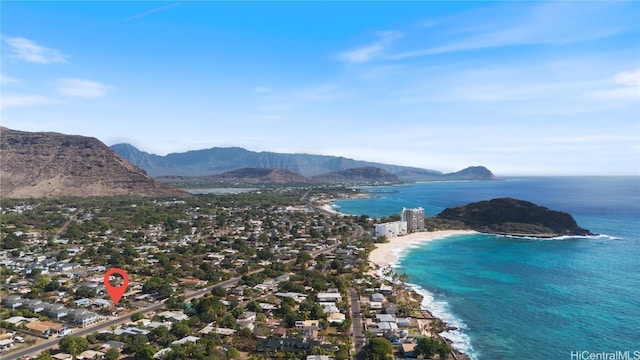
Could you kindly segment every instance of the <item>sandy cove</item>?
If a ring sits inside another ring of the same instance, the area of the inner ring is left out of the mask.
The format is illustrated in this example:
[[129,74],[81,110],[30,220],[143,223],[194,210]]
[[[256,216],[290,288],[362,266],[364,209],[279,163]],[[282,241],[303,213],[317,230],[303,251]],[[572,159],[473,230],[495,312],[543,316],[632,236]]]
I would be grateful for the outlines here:
[[369,254],[369,260],[375,264],[380,268],[383,268],[396,263],[400,256],[402,256],[408,249],[430,241],[456,235],[465,235],[478,234],[478,232],[469,230],[440,230],[442,231],[424,232],[419,232],[411,233],[407,235],[389,238],[389,242],[376,244],[376,248]]

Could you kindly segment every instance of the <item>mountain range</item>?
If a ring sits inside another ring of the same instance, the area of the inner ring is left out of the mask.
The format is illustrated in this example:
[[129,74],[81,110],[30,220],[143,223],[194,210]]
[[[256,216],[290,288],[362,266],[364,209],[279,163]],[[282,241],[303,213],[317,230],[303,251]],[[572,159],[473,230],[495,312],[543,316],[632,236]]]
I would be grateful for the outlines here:
[[483,180],[494,179],[494,175],[485,167],[471,167],[456,173],[445,174],[432,170],[354,160],[342,157],[301,154],[284,154],[269,152],[255,152],[240,148],[215,148],[161,156],[146,153],[126,144],[115,145],[110,148],[96,138],[50,132],[26,132],[0,127],[0,186],[2,198],[130,195],[153,196],[187,196],[187,194],[166,184],[186,186],[193,184],[203,186],[219,184],[278,184],[325,183],[370,184],[396,183],[405,180]]
[[[491,171],[481,166],[471,167],[455,173],[444,174],[434,170],[356,160],[343,157],[323,155],[278,153],[272,152],[257,152],[238,147],[217,147],[180,153],[173,153],[163,156],[153,154],[142,151],[129,144],[115,144],[110,147],[114,151],[137,166],[143,169],[151,176],[208,176],[244,168],[287,169],[308,178],[317,178],[321,175],[357,168],[376,168],[381,169],[395,176],[400,180],[409,181],[434,180],[490,180],[496,178]],[[347,180],[350,176],[342,177]]]

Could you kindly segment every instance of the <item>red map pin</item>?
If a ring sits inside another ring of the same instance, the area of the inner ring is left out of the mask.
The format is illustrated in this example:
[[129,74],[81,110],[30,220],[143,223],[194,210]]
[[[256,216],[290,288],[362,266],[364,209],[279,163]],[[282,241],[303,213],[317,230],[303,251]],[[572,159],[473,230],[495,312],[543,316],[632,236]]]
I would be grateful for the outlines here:
[[[106,273],[104,277],[104,284],[107,291],[110,296],[115,304],[119,304],[118,303],[124,294],[127,288],[128,284],[128,277],[127,273],[123,270],[119,268],[110,268]],[[112,286],[109,280],[110,276],[114,274],[118,274],[123,278],[123,282],[120,286],[116,287]]]

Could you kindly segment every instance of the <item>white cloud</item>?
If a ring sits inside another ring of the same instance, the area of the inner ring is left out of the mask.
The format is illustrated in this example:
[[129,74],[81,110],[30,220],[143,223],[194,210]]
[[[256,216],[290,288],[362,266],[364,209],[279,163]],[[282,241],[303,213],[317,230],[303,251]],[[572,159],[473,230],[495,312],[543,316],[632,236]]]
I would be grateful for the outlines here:
[[105,96],[110,87],[110,86],[96,81],[73,78],[63,78],[58,80],[59,85],[58,90],[62,95],[86,98],[96,98]]
[[367,62],[384,54],[385,50],[395,41],[403,36],[403,33],[396,31],[383,31],[376,33],[378,40],[371,44],[366,46],[344,52],[339,55],[339,59],[350,64]]
[[640,89],[640,69],[632,71],[624,71],[619,73],[614,76],[614,81],[619,84],[623,85],[632,86]]
[[176,6],[180,5],[180,3],[175,3],[163,6],[146,11],[136,14],[125,19],[128,20],[133,20],[141,18],[152,14],[166,10],[167,10]]
[[25,107],[39,105],[50,104],[56,102],[55,100],[45,96],[37,95],[3,95],[0,99],[0,108],[19,107]]
[[34,63],[44,64],[66,62],[67,56],[55,49],[47,48],[37,44],[29,39],[18,37],[8,37],[4,36],[3,39],[9,46],[13,56],[24,61]]

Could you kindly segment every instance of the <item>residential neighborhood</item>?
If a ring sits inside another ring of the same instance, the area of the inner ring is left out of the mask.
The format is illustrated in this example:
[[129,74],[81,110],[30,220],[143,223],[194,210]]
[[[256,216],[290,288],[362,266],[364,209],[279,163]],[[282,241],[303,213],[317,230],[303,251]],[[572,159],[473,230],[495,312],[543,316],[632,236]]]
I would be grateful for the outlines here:
[[[436,336],[443,324],[420,310],[420,300],[388,271],[377,270],[367,261],[367,254],[374,246],[373,229],[377,219],[339,215],[320,210],[314,204],[339,196],[335,191],[305,189],[296,191],[287,190],[262,193],[201,197],[185,200],[120,199],[3,203],[1,229],[4,242],[0,252],[2,308],[1,359],[25,355],[59,359],[74,358],[142,359],[231,358],[349,359],[363,356],[367,338],[387,338],[397,351],[396,356],[411,358],[416,339],[427,333]],[[102,276],[111,267],[125,268],[130,279],[122,300],[115,304],[106,292]],[[39,346],[44,347],[38,355],[28,351]]]

